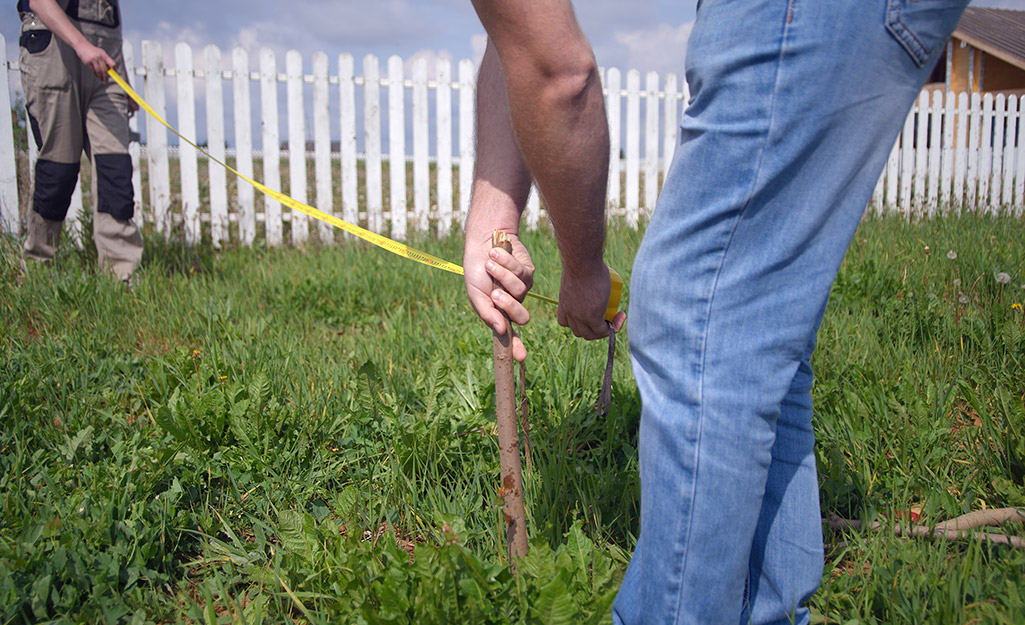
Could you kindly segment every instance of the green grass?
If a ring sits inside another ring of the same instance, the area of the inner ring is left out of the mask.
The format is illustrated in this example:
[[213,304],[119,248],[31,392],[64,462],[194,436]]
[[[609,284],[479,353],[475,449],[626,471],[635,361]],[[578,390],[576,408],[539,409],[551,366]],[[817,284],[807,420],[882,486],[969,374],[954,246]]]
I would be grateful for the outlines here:
[[[565,623],[604,622],[635,541],[639,514],[636,437],[640,401],[630,374],[626,333],[621,338],[610,417],[598,420],[595,410],[606,346],[571,339],[547,304],[531,304],[534,320],[526,329],[533,471],[524,478],[532,552],[511,577],[502,540],[490,336],[467,306],[461,280],[356,243],[296,250],[186,248],[150,237],[133,293],[95,270],[93,253],[65,245],[56,267],[22,275],[14,242],[0,245],[0,622],[144,622]],[[911,225],[889,220],[863,223],[836,283],[814,359],[823,512],[875,521],[914,508],[927,524],[982,507],[1025,506],[1025,238],[1014,221],[968,218]],[[975,542],[946,543],[827,531],[827,565],[822,588],[811,603],[819,623],[1016,623],[1025,618],[1025,553]],[[550,234],[527,236],[538,267],[537,292],[557,294],[557,254]],[[611,230],[607,258],[626,277],[641,235],[623,227]],[[415,241],[416,246],[458,261],[461,241]]]

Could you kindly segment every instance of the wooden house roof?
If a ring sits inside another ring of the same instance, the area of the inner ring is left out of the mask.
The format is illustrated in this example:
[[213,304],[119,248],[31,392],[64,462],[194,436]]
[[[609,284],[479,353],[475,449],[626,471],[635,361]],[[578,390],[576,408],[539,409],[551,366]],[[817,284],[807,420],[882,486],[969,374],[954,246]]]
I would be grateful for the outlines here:
[[978,7],[968,7],[954,31],[953,36],[991,55],[999,58],[1025,71],[1025,11],[1021,11]]

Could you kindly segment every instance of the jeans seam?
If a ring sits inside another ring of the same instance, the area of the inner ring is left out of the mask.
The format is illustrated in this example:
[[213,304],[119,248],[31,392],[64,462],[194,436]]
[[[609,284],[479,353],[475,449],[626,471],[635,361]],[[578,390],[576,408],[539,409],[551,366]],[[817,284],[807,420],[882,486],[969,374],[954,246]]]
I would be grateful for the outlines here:
[[[715,271],[705,312],[704,330],[701,342],[698,381],[698,397],[699,411],[694,466],[694,476],[690,490],[690,499],[693,505],[700,466],[700,453],[705,411],[704,393],[706,350],[712,309],[715,299],[715,294],[728,251],[739,225],[750,206],[751,200],[758,185],[762,166],[775,119],[775,106],[790,24],[793,19],[796,0],[788,0],[783,22],[772,95],[769,106],[769,118],[762,147],[759,153],[750,188],[735,219],[728,237],[720,253],[719,263]],[[678,623],[683,597],[683,579],[686,573],[687,556],[686,550],[680,570],[680,585],[677,591],[677,603],[674,610],[673,620]],[[689,541],[693,515],[693,509],[687,517],[685,533]]]

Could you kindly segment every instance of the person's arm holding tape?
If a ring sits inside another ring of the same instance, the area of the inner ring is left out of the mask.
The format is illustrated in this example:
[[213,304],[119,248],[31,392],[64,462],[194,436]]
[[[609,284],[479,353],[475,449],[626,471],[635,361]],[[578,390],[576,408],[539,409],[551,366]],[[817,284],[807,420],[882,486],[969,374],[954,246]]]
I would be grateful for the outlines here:
[[[530,319],[521,302],[531,284],[534,265],[515,236],[513,256],[501,252],[491,255],[490,231],[497,229],[516,235],[532,176],[537,183],[555,231],[563,263],[558,321],[584,339],[598,339],[610,333],[605,318],[611,287],[610,270],[603,260],[609,140],[602,90],[593,53],[577,22],[569,0],[472,0],[475,8],[490,38],[478,82],[478,149],[473,198],[467,223],[464,262],[468,294],[477,313],[492,329],[505,330],[499,308],[518,324]],[[619,311],[611,321],[618,332],[625,321],[625,313]],[[521,342],[514,344],[514,356],[521,361],[526,355]],[[512,297],[490,288],[493,276]]]
[[115,62],[103,49],[89,42],[86,38],[71,21],[55,0],[28,0],[28,9],[36,15],[45,26],[73,49],[81,60],[97,78],[103,81],[107,81],[107,70],[115,67]]

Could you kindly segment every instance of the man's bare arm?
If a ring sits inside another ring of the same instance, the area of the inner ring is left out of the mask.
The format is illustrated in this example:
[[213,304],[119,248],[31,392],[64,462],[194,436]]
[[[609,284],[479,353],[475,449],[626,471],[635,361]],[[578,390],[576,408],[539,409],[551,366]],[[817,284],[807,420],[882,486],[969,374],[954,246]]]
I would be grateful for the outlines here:
[[106,69],[115,67],[115,63],[105,51],[89,42],[70,20],[55,0],[29,0],[29,8],[43,23],[50,30],[66,43],[73,48],[80,59],[96,77],[103,81],[107,80]]
[[[533,266],[528,253],[518,239],[520,218],[529,194],[531,178],[517,145],[510,118],[505,82],[495,49],[489,43],[482,61],[477,83],[476,126],[477,145],[474,182],[464,244],[464,261],[465,283],[470,301],[478,315],[500,335],[506,332],[506,323],[502,311],[515,323],[522,325],[529,321],[529,314],[522,302],[532,284]],[[513,254],[492,249],[492,233],[495,229],[506,232],[513,243]],[[515,337],[512,352],[517,360],[524,360],[526,353],[521,341]],[[492,277],[499,281],[503,289],[493,289]]]
[[563,262],[563,279],[560,294],[559,321],[584,338],[598,338],[609,333],[603,319],[610,288],[608,270],[603,261],[605,200],[609,152],[608,128],[597,67],[591,48],[577,23],[569,0],[472,0],[497,54],[505,81],[510,118],[522,158],[539,187],[555,229]]

